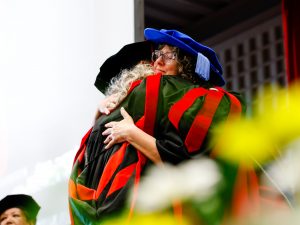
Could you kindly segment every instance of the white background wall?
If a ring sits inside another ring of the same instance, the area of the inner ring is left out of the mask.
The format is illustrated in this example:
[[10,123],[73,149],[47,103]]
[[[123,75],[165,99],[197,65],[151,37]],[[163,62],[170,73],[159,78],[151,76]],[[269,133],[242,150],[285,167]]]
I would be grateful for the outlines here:
[[39,217],[39,224],[57,224],[68,223],[66,218],[67,210],[67,178],[70,172],[73,157],[84,134],[91,126],[96,105],[103,96],[93,85],[100,66],[106,58],[118,51],[125,44],[133,42],[134,34],[134,23],[133,0],[0,0],[0,154],[0,198],[11,193],[25,193],[32,194],[39,202],[42,207]]

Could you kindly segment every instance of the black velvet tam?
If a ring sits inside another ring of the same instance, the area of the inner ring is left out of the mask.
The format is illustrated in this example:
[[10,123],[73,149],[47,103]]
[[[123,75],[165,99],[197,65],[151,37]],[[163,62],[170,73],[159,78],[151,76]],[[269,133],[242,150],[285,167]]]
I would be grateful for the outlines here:
[[0,215],[5,211],[8,209],[13,208],[19,208],[25,210],[29,213],[30,218],[35,219],[40,209],[40,207],[37,203],[31,196],[23,194],[17,194],[13,195],[8,195],[1,200],[0,203]]
[[104,62],[100,68],[100,71],[97,76],[96,80],[94,84],[97,88],[99,90],[104,93],[111,79],[119,74],[121,70],[130,68],[137,64],[141,61],[151,61],[151,53],[154,48],[154,44],[149,41],[144,41],[142,42],[138,42],[126,45],[122,48],[115,54],[110,57]]

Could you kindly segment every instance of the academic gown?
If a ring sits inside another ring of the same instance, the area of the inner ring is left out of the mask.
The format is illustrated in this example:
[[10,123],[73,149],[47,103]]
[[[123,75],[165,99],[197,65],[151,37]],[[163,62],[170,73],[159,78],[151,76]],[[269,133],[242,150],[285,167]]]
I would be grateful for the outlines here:
[[[136,125],[156,138],[156,145],[162,161],[175,164],[202,154],[209,154],[211,147],[208,140],[212,129],[218,123],[227,119],[230,114],[240,114],[244,109],[243,103],[238,93],[229,93],[220,88],[215,88],[210,90],[202,88],[178,76],[156,75],[146,78],[134,87],[120,105],[108,115],[102,115],[96,122],[94,126],[84,137],[75,159],[69,183],[69,203],[72,224],[96,224],[104,218],[123,209],[128,197],[128,190],[138,183],[139,178],[153,163],[131,145],[127,143],[116,144],[108,149],[104,149],[105,145],[103,143],[106,137],[101,134],[105,129],[104,124],[113,121],[119,121],[123,119],[120,113],[120,107],[124,107],[127,112],[131,115]],[[156,76],[156,85],[150,84],[148,80],[152,79]],[[198,126],[202,119],[206,121],[203,126]],[[150,123],[151,131],[146,128]],[[155,85],[157,90],[150,90]],[[151,117],[151,121],[147,120],[146,117]],[[209,102],[218,102],[213,105]],[[155,105],[149,101],[154,101]]]

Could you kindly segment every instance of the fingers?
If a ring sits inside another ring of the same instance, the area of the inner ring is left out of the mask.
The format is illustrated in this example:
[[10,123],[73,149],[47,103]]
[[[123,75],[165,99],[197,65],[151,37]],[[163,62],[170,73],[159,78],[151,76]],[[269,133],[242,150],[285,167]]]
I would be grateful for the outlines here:
[[100,106],[99,109],[100,112],[107,115],[110,114],[111,111],[116,108],[117,104],[116,106],[116,103],[110,102],[108,103],[104,106]]
[[105,144],[109,143],[110,139],[111,140],[110,136],[107,136],[103,143]]
[[121,107],[120,112],[124,119],[126,119],[130,118],[131,120],[131,117],[124,108],[125,107]]
[[116,103],[114,102],[109,102],[106,104],[106,108],[110,110],[114,109],[116,107]]
[[103,133],[102,131],[102,135],[109,135],[113,133],[113,129],[111,128],[106,129]]
[[110,113],[109,109],[105,106],[101,104],[98,106],[98,111],[102,114],[108,115]]
[[99,108],[99,111],[103,114],[108,115],[110,112],[110,110],[106,107],[102,108]]
[[133,119],[132,118],[126,111],[123,107],[120,110],[120,112],[124,119],[120,121],[113,121],[108,123],[104,125],[106,129],[102,132],[103,137],[104,136],[108,135],[107,136],[103,143],[106,144],[105,149],[112,147],[114,144],[122,142],[126,140],[126,134],[128,127],[129,126],[133,123]]
[[121,107],[120,112],[124,119],[124,121],[125,121],[129,124],[133,124],[134,123],[132,118],[123,107]]
[[111,140],[104,148],[104,149],[108,149],[112,147],[114,144],[113,140],[112,142]]
[[103,148],[107,149],[112,147],[115,143],[114,139],[109,135],[105,140],[104,143],[105,144],[107,145]]
[[[106,149],[111,148],[114,144],[119,143],[118,140],[117,135],[116,137],[112,131],[111,131],[110,135],[107,136],[103,143],[107,146],[103,147]],[[110,127],[109,129],[111,129]]]
[[98,106],[98,110],[103,114],[107,115],[110,114],[111,111],[116,108],[117,104],[118,100],[117,102],[118,96],[115,94],[112,95],[105,98],[101,101],[100,102]]
[[116,126],[118,122],[114,121],[108,123],[107,122],[104,126],[108,128],[111,128],[115,126],[115,124]]
[[103,143],[106,145],[105,148],[106,149],[107,149],[113,146],[115,143],[116,142],[115,139],[114,135],[113,130],[112,128],[109,128],[105,130],[102,134],[103,135],[108,135],[104,141]]

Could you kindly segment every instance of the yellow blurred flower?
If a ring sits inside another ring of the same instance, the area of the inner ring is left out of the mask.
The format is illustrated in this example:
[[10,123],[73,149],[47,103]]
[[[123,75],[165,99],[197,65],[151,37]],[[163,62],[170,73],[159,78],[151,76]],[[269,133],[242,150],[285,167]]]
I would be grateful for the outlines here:
[[214,153],[219,157],[237,164],[241,163],[245,165],[253,165],[254,160],[259,162],[263,162],[270,158],[275,152],[275,148],[272,142],[272,138],[260,125],[256,123],[252,120],[242,119],[243,120],[234,121],[220,125],[216,130],[214,142],[216,142],[216,147]]
[[154,225],[152,224],[161,225],[191,225],[184,217],[179,219],[180,218],[175,217],[174,214],[165,212],[160,212],[162,213],[141,214],[136,214],[129,220],[128,221],[127,215],[122,217],[117,217],[104,222],[100,224],[104,225]]
[[264,124],[266,130],[272,137],[274,141],[280,148],[294,140],[300,136],[300,84],[296,84],[287,89],[282,89],[276,92],[269,91],[265,96],[258,99],[261,105],[262,104],[264,109],[260,111],[256,117],[260,122]]
[[215,154],[220,157],[231,162],[249,164],[253,165],[254,162],[262,163],[274,156],[278,150],[284,149],[284,146],[300,137],[300,84],[295,84],[287,89],[282,89],[266,88],[264,94],[257,99],[258,103],[258,107],[253,110],[257,112],[250,118],[243,118],[240,120],[228,122],[219,126],[215,130],[215,136],[212,143],[216,144]]

